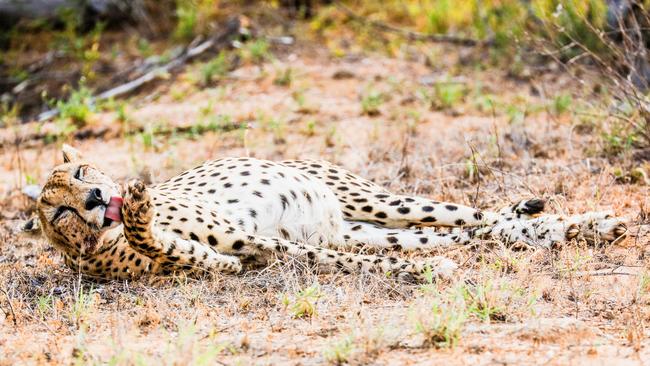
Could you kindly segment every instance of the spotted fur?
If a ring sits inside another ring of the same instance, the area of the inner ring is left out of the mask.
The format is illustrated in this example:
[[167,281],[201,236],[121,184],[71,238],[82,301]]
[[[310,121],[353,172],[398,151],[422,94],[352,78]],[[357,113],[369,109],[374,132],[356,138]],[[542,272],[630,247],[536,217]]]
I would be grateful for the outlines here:
[[[64,164],[54,168],[38,200],[38,215],[44,234],[63,254],[67,265],[88,275],[121,279],[138,277],[146,273],[169,274],[177,271],[238,273],[253,265],[267,264],[271,259],[288,255],[301,258],[310,263],[349,272],[371,272],[422,281],[430,271],[436,276],[449,276],[456,267],[450,260],[437,256],[417,261],[379,255],[366,255],[337,251],[342,248],[366,245],[403,250],[431,249],[436,247],[470,243],[476,237],[487,237],[544,246],[575,237],[583,231],[586,239],[614,240],[624,233],[624,225],[617,219],[596,213],[568,218],[548,215],[535,218],[544,208],[543,200],[523,200],[497,212],[481,211],[470,207],[418,197],[393,194],[381,187],[330,163],[319,161],[287,161],[278,163],[250,158],[227,158],[207,162],[156,186],[147,187],[140,181],[129,181],[122,190],[108,177],[83,159],[77,150],[64,146]],[[121,225],[104,219],[104,211],[110,197],[119,194],[124,198]],[[449,232],[436,232],[438,226],[456,227]]]

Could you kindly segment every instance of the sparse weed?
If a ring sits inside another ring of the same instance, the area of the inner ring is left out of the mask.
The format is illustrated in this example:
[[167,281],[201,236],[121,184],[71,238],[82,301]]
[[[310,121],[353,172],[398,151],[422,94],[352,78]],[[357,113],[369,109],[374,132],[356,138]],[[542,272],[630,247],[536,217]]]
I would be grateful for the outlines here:
[[69,309],[68,315],[71,322],[76,325],[78,330],[85,321],[93,308],[95,304],[95,298],[94,291],[92,287],[86,291],[83,286],[79,286],[76,290],[71,309]]
[[259,64],[272,59],[272,54],[270,50],[270,45],[266,39],[262,38],[258,38],[251,42],[246,42],[241,50],[242,59],[248,62]]
[[123,124],[129,123],[130,119],[130,118],[127,112],[126,104],[122,102],[123,103],[118,103],[116,108],[117,120]]
[[351,356],[354,349],[354,337],[351,335],[347,335],[342,338],[337,340],[331,344],[323,351],[323,355],[326,360],[331,364],[340,365],[344,364],[348,362]]
[[380,114],[380,107],[384,102],[385,98],[383,94],[379,92],[374,90],[370,90],[364,94],[361,98],[361,102],[362,114],[370,116],[376,116]]
[[469,305],[468,308],[469,313],[473,314],[483,322],[498,321],[505,321],[507,318],[506,308],[502,302],[502,297],[507,291],[500,287],[495,287],[494,283],[490,280],[486,281],[470,287],[468,286],[464,287],[465,295]]
[[155,145],[155,137],[154,132],[151,126],[147,126],[144,131],[143,131],[138,134],[145,149],[153,149]]
[[291,93],[292,98],[297,105],[296,112],[304,114],[311,114],[316,113],[319,109],[319,105],[311,101],[306,98],[304,90],[297,90]]
[[415,326],[415,331],[424,336],[424,345],[440,348],[452,348],[456,346],[460,339],[462,331],[469,314],[463,295],[462,290],[457,288],[447,293],[434,296],[433,301],[425,312],[420,311],[414,320]]
[[6,103],[2,103],[0,106],[0,127],[4,128],[5,127],[14,127],[18,125],[20,121],[18,117],[19,113],[19,107],[16,103],[10,106]]
[[199,113],[201,118],[205,118],[209,116],[213,113],[214,108],[214,104],[212,100],[209,100],[207,104],[199,109]]
[[557,115],[563,114],[569,110],[573,103],[573,100],[570,94],[560,94],[555,97],[553,101],[553,112]]
[[286,123],[283,119],[269,116],[263,114],[258,118],[266,130],[273,132],[273,139],[274,143],[278,144],[282,144],[286,143]]
[[92,97],[91,91],[86,87],[82,83],[79,89],[72,91],[67,100],[59,100],[54,103],[56,108],[59,110],[59,120],[69,120],[77,127],[83,127],[88,123],[89,119],[94,112],[96,112],[96,107]]
[[139,53],[141,57],[145,58],[149,57],[153,55],[153,51],[150,42],[145,38],[139,37],[136,42],[136,46]]
[[81,13],[72,9],[62,9],[59,13],[63,23],[63,29],[55,35],[54,49],[63,52],[81,62],[81,73],[83,77],[89,80],[93,80],[95,76],[93,69],[95,64],[99,59],[101,55],[99,49],[100,42],[105,25],[103,22],[97,22],[91,31],[85,33],[81,32],[82,17]]
[[541,22],[545,28],[539,32],[546,31],[545,35],[558,45],[562,57],[568,59],[584,52],[583,46],[590,51],[603,54],[607,50],[607,46],[593,29],[603,29],[607,20],[607,3],[603,1],[577,1],[573,0],[567,1],[538,0],[531,3],[533,13]]
[[54,305],[53,298],[50,294],[46,296],[39,296],[36,303],[37,311],[42,320],[51,314],[54,310]]
[[465,85],[461,83],[446,82],[436,84],[434,89],[436,97],[432,106],[434,109],[438,109],[442,110],[449,109],[453,108],[463,101],[464,98],[467,93],[467,89]]
[[328,147],[332,147],[336,146],[340,138],[338,135],[338,133],[337,129],[335,125],[332,125],[327,131],[325,135],[325,145]]
[[173,34],[174,38],[178,40],[188,40],[199,34],[206,32],[210,21],[216,16],[219,10],[219,0],[175,0],[176,10],[176,25]]
[[314,136],[316,132],[316,128],[317,124],[316,120],[312,119],[310,119],[305,122],[305,126],[304,131],[305,135],[310,136]]
[[448,83],[438,83],[432,88],[420,88],[417,93],[418,99],[422,102],[429,108],[435,110],[445,110],[453,108],[462,101],[466,94],[467,90],[464,85],[456,83]]
[[174,37],[178,39],[189,39],[194,36],[197,24],[198,12],[195,6],[191,6],[192,2],[188,1],[180,1],[178,5],[176,10],[177,22],[176,28],[174,31]]
[[111,110],[115,112],[116,117],[116,121],[120,123],[122,127],[123,132],[128,132],[128,126],[131,121],[131,118],[128,113],[127,108],[127,103],[123,101],[117,101],[113,99],[109,99],[109,100],[103,103],[103,109],[107,110]]
[[292,84],[294,77],[294,72],[291,66],[277,72],[273,82],[275,85],[288,87]]
[[177,101],[182,101],[187,95],[187,91],[182,88],[177,88],[179,87],[174,88],[173,86],[170,91],[170,95],[174,101],[179,102]]
[[593,260],[593,257],[589,253],[585,253],[577,249],[571,251],[571,254],[567,256],[557,263],[557,269],[561,277],[562,276],[569,277],[574,275],[579,270],[586,267],[589,262]]
[[285,294],[282,295],[281,302],[285,308],[289,310],[294,318],[310,318],[317,315],[316,305],[317,301],[321,298],[322,294],[320,290],[320,286],[318,284],[314,284],[302,290],[290,297]]
[[482,113],[487,114],[492,114],[501,108],[494,95],[479,93],[481,94],[476,94],[472,100],[472,103],[477,110]]
[[509,124],[516,125],[523,123],[527,117],[527,113],[525,109],[520,108],[517,104],[508,104],[505,108],[505,112],[508,117]]
[[197,78],[197,82],[203,87],[211,85],[218,80],[222,78],[227,74],[230,67],[225,52],[220,52],[218,56],[200,66]]
[[618,122],[613,122],[609,124],[609,130],[602,133],[603,151],[608,155],[617,155],[633,147],[637,139],[636,135],[634,133],[630,133],[628,126]]
[[56,119],[54,122],[54,128],[46,133],[44,139],[44,143],[47,144],[55,143],[55,142],[66,139],[69,135],[75,132],[78,128],[68,119]]

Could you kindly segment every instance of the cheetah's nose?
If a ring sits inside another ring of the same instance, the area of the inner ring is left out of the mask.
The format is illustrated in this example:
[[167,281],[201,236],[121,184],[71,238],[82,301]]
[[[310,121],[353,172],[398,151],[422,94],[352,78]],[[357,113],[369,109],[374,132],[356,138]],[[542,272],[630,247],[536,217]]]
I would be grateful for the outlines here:
[[95,188],[91,190],[85,203],[85,209],[87,210],[91,210],[100,205],[105,205],[104,201],[102,199],[102,194],[100,189],[99,188]]

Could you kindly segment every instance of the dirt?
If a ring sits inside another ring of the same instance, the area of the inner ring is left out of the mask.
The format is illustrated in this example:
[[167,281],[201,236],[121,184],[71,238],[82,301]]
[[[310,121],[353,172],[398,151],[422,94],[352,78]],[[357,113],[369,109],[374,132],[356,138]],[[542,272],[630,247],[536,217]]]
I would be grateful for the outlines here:
[[[480,242],[477,248],[449,248],[440,251],[461,263],[456,279],[423,287],[392,282],[375,276],[321,273],[293,260],[238,277],[216,275],[212,278],[191,279],[180,276],[119,283],[90,282],[65,267],[56,252],[43,239],[21,238],[14,231],[33,209],[33,202],[19,192],[27,182],[43,183],[50,169],[61,161],[58,144],[4,145],[0,161],[2,207],[0,240],[0,364],[68,364],[72,362],[123,364],[311,364],[336,363],[336,351],[350,364],[463,364],[638,365],[650,363],[648,274],[648,230],[646,210],[650,205],[647,185],[618,183],[613,173],[620,163],[600,154],[598,135],[576,130],[577,116],[571,113],[556,115],[546,107],[519,120],[503,112],[480,111],[475,105],[481,96],[472,92],[450,109],[434,111],[422,96],[422,77],[446,78],[447,69],[432,69],[417,60],[367,56],[350,59],[329,57],[324,51],[313,50],[284,55],[272,62],[241,67],[213,87],[199,90],[185,77],[128,103],[128,126],[143,126],[145,133],[122,137],[115,112],[95,114],[91,127],[111,126],[119,132],[106,138],[70,141],[119,182],[134,176],[158,183],[207,159],[243,155],[274,160],[298,158],[325,158],[400,193],[416,194],[486,208],[498,208],[523,197],[538,196],[548,200],[548,212],[570,214],[593,210],[611,210],[629,220],[629,236],[614,245],[591,247],[573,241],[553,250],[515,251],[498,243]],[[417,327],[418,319],[431,320],[431,307],[461,285],[483,283],[500,306],[488,320],[470,313],[453,348],[434,344]],[[484,85],[484,91],[505,105],[546,105],[547,100],[531,92],[531,85],[544,85],[545,90],[565,90],[571,82],[552,75],[525,82],[510,79],[503,70],[464,70],[467,88]],[[251,127],[228,132],[147,136],[154,126],[187,126],[215,118],[228,119]],[[316,309],[312,317],[297,317],[294,308],[299,291],[317,283],[319,295],[306,300]],[[361,99],[373,90],[384,94],[376,116],[363,115]],[[294,71],[290,86],[277,85],[272,81],[288,66]],[[19,133],[35,130],[35,125],[26,125]],[[9,136],[17,132],[5,129],[0,135]]]

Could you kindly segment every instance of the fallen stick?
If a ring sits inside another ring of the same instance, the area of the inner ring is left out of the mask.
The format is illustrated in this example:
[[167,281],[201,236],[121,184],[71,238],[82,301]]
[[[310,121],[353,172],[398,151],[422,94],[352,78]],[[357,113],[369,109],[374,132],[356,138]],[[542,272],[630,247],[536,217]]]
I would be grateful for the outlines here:
[[[124,84],[114,87],[103,92],[94,97],[90,98],[89,104],[92,105],[99,101],[123,96],[132,92],[150,82],[179,68],[192,59],[215,47],[222,47],[233,38],[240,33],[240,21],[237,17],[227,21],[225,30],[217,36],[207,40],[193,47],[188,46],[182,54],[166,64],[155,68],[141,76]],[[37,122],[43,122],[55,117],[60,113],[59,109],[53,108],[40,114],[37,118]]]

